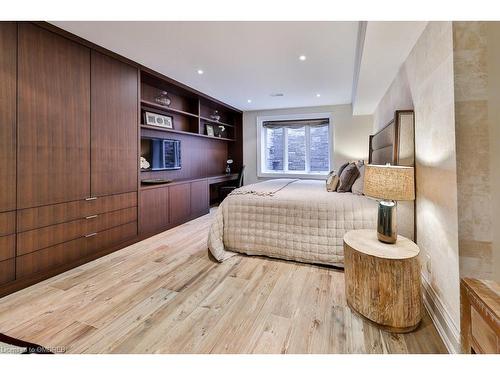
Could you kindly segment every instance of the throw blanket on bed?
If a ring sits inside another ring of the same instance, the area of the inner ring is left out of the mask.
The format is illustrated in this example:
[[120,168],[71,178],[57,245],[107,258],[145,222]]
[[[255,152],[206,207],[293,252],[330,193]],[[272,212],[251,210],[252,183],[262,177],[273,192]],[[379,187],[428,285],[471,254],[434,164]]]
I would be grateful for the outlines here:
[[222,261],[238,253],[245,253],[251,255],[261,255],[305,262],[343,266],[343,237],[346,232],[353,229],[376,228],[377,210],[377,201],[366,197],[349,193],[326,192],[325,181],[280,179],[262,182],[237,189],[222,202],[217,211],[209,232],[208,247],[217,260]]
[[272,196],[290,184],[299,180],[295,179],[278,179],[276,180],[271,180],[256,184],[248,185],[237,189],[231,192],[230,195],[243,195],[250,194],[260,196]]

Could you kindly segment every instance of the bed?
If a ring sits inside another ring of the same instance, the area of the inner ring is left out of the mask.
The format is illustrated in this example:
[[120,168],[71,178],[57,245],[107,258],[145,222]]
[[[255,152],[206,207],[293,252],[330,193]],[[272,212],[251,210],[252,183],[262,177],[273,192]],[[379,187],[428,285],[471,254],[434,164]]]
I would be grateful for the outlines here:
[[[259,255],[295,261],[330,265],[343,267],[343,236],[347,231],[355,229],[376,229],[376,224],[378,203],[375,199],[351,193],[326,192],[325,180],[275,179],[244,186],[232,192],[219,206],[209,232],[208,247],[211,253],[220,262],[238,253]],[[380,131],[370,137],[369,161],[374,164],[384,164],[388,162],[398,165],[398,160],[404,149],[401,139],[403,121],[401,116],[406,115],[408,111],[403,111],[399,116],[397,110],[395,119]],[[399,233],[413,239],[413,205],[398,205]]]
[[209,249],[217,260],[222,261],[238,252],[250,255],[264,255],[272,257],[291,260],[340,266],[343,266],[343,237],[346,232],[353,229],[374,228],[376,224],[377,202],[367,197],[348,193],[326,192],[324,181],[308,180],[277,179],[246,186],[235,191],[225,199],[219,207],[209,234]]

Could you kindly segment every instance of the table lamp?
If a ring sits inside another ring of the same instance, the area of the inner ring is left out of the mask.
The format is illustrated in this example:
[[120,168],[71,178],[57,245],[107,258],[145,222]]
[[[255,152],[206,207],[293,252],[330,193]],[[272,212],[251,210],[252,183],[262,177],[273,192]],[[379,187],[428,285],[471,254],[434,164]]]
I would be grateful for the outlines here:
[[391,244],[395,243],[397,239],[397,226],[396,201],[401,200],[415,200],[414,171],[414,167],[394,166],[389,164],[383,165],[375,165],[369,164],[365,166],[364,187],[364,195],[379,199],[377,227],[377,237],[379,241]]

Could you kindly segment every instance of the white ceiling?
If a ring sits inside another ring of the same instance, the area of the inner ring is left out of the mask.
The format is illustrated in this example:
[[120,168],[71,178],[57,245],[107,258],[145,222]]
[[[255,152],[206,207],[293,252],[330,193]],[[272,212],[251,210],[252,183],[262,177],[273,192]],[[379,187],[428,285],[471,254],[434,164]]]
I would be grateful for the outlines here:
[[387,22],[369,21],[366,26],[361,61],[359,66],[358,83],[353,96],[353,114],[357,115],[372,114],[412,49],[428,23],[424,21],[406,22]]
[[[248,110],[342,104],[351,103],[358,22],[121,22],[72,21],[68,22],[50,22],[57,26],[146,66],[242,110]],[[274,93],[283,93],[284,97],[270,97]],[[203,69],[204,75],[197,75],[197,69]],[[304,61],[299,60],[300,54],[308,58]]]
[[[371,21],[363,23],[357,22],[252,22],[122,21],[71,21],[52,23],[83,38],[102,46],[242,110],[251,110],[343,104],[353,103],[353,113],[357,115],[372,114],[427,24],[423,22]],[[300,55],[306,55],[306,61],[299,61]],[[203,76],[197,73],[198,68],[204,70]],[[357,47],[361,50],[357,61],[356,56]],[[281,92],[281,97],[270,96]]]

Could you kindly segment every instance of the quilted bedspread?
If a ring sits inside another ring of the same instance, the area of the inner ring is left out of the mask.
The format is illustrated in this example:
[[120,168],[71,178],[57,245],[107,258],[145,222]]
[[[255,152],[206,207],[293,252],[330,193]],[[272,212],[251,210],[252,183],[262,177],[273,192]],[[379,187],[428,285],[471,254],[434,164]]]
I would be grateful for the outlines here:
[[325,181],[307,180],[277,179],[245,186],[232,192],[221,204],[217,211],[209,233],[208,246],[212,254],[218,261],[222,261],[238,253],[253,255],[261,255],[303,262],[343,266],[343,236],[348,231],[354,229],[376,228],[377,210],[377,201],[363,196],[346,193],[326,192]]

